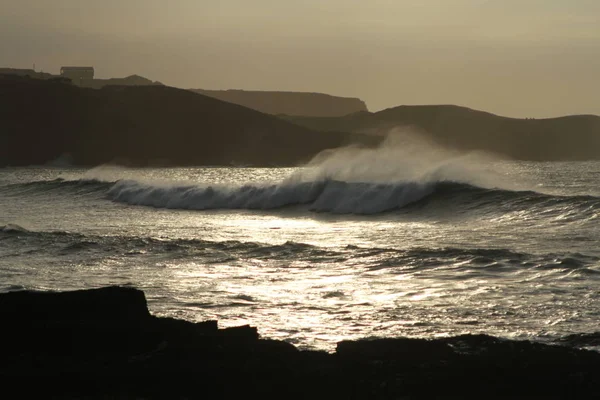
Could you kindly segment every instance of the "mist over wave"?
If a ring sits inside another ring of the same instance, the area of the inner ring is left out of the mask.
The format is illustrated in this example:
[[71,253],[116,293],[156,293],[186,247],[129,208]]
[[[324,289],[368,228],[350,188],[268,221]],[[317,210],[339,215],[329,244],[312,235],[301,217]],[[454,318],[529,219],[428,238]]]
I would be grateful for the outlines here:
[[406,132],[390,134],[379,147],[372,149],[349,147],[323,152],[304,167],[299,169],[282,181],[257,184],[231,185],[184,185],[142,182],[135,180],[119,180],[109,191],[109,197],[116,201],[131,204],[167,208],[196,209],[269,209],[306,204],[311,211],[336,213],[373,214],[398,209],[429,196],[444,182],[458,182],[486,187],[501,180],[490,171],[485,171],[481,168],[488,160],[485,155],[455,153],[436,147]]
[[479,152],[459,152],[446,149],[427,141],[424,137],[407,130],[396,130],[389,133],[384,141],[377,148],[364,148],[353,146],[325,151],[316,156],[306,167],[288,178],[292,181],[330,179],[347,182],[397,183],[404,182],[429,183],[447,181],[466,183],[482,187],[498,187],[515,190],[516,186],[512,183],[504,180],[498,172],[489,168],[490,162],[496,160],[494,156]]
[[196,180],[180,181],[151,180],[147,177],[143,178],[136,171],[118,167],[98,167],[86,172],[83,177],[68,177],[45,181],[11,185],[0,188],[0,192],[19,193],[47,193],[51,191],[65,191],[78,195],[100,195],[116,202],[160,208],[199,210],[222,209],[251,209],[270,210],[287,207],[300,206],[310,211],[340,214],[357,214],[368,215],[397,210],[416,203],[428,204],[431,208],[484,213],[505,213],[522,209],[535,218],[547,216],[560,219],[595,218],[600,207],[600,199],[592,196],[558,196],[537,192],[524,185],[508,182],[499,171],[493,169],[493,158],[481,153],[458,153],[439,148],[404,132],[390,135],[382,145],[374,149],[350,147],[327,151],[319,155],[305,166],[291,171],[286,178],[276,181],[252,181],[237,183],[206,183],[201,175]]

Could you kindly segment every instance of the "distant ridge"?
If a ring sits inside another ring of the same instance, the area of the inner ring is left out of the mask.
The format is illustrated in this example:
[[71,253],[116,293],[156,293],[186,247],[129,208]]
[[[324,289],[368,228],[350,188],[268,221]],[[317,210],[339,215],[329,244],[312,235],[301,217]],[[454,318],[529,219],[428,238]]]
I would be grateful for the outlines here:
[[265,113],[275,115],[306,116],[332,117],[341,116],[362,111],[368,111],[365,102],[357,98],[351,98],[341,97],[320,93],[273,91],[218,90],[190,89],[191,91],[221,100],[244,106]]
[[[173,88],[136,76],[125,78],[128,82],[115,81],[99,90],[78,87],[57,79],[36,79],[26,75],[0,74],[0,166],[38,165],[51,163],[81,165],[93,165],[110,162],[131,165],[227,165],[288,166],[305,162],[323,150],[351,144],[376,145],[383,136],[397,128],[411,130],[449,148],[466,151],[479,150],[514,159],[547,161],[600,159],[600,117],[593,115],[575,115],[544,119],[524,119],[510,118],[455,105],[400,106],[373,113],[364,110],[334,117],[280,115],[276,117],[187,90]],[[317,94],[306,94],[308,98],[331,99],[336,97]]]
[[135,74],[122,78],[96,79],[82,81],[82,87],[92,88],[96,89],[100,89],[106,86],[112,85],[121,86],[159,86],[164,85],[160,82],[156,81],[152,81],[144,77]]
[[[25,77],[39,79],[61,81],[65,83],[72,83],[77,86],[89,88],[100,89],[109,85],[132,86],[164,85],[160,82],[151,80],[135,74],[122,78],[115,78],[103,79],[93,78],[94,71],[94,67],[61,67],[61,75],[57,75],[41,72],[37,72],[32,69],[6,68],[0,68],[0,75],[6,78],[15,77]],[[75,75],[68,70],[74,70],[79,71],[84,70],[87,76]]]
[[286,120],[308,128],[320,131],[342,131],[375,135],[384,135],[397,128],[414,130],[447,147],[462,150],[479,150],[491,152],[512,158],[526,160],[577,160],[600,159],[600,117],[593,115],[574,115],[543,119],[523,119],[504,117],[490,113],[453,105],[420,105],[408,106],[404,105],[373,113],[361,112],[341,117],[305,117],[281,116]]
[[75,165],[95,165],[105,163],[114,163],[137,166],[214,165],[254,165],[269,166],[292,165],[308,161],[320,151],[353,143],[376,143],[377,139],[369,136],[343,133],[323,134],[244,107],[180,89],[158,85],[136,86],[107,86],[99,90],[78,87],[59,81],[34,79],[16,76],[0,77],[0,144],[0,166],[40,165],[64,160]]

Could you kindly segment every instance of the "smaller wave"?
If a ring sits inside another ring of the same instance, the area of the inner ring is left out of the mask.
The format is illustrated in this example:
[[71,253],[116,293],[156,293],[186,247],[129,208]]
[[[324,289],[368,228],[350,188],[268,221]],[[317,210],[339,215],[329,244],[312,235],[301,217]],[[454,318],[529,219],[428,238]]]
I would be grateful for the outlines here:
[[0,232],[11,234],[14,233],[26,233],[30,232],[30,231],[23,227],[19,225],[15,224],[6,224],[8,225],[0,226]]
[[0,238],[4,237],[6,239],[13,238],[17,239],[22,238],[29,240],[33,240],[36,239],[41,241],[45,241],[49,243],[53,242],[57,240],[64,241],[70,243],[77,240],[80,240],[86,236],[81,234],[58,230],[54,231],[38,231],[25,228],[17,224],[10,223],[5,225],[0,225]]
[[4,286],[0,285],[0,293],[6,293],[16,291],[21,291],[26,290],[28,289],[24,286],[22,285],[10,285]]
[[78,194],[93,193],[99,193],[106,192],[115,182],[107,182],[95,179],[86,179],[68,180],[61,178],[55,178],[57,179],[19,183],[15,183],[4,186],[0,190],[5,193],[10,194],[45,194],[49,192],[64,191]]
[[34,247],[39,257],[46,259],[61,258],[88,260],[110,257],[155,257],[160,260],[189,259],[209,265],[220,264],[244,265],[259,260],[271,262],[282,261],[290,268],[313,268],[320,265],[334,263],[341,266],[359,267],[369,272],[396,274],[433,274],[437,279],[458,280],[480,276],[488,278],[505,276],[514,272],[531,271],[530,278],[538,280],[551,279],[600,279],[600,258],[594,255],[576,253],[532,254],[517,252],[507,249],[463,248],[412,248],[406,249],[359,247],[351,246],[335,249],[294,242],[278,244],[232,241],[211,241],[199,239],[165,238],[87,235],[65,232],[37,232],[27,230],[17,225],[0,226],[0,240],[16,253],[27,255]]
[[518,279],[529,279],[539,281],[573,280],[590,279],[596,280],[600,274],[598,267],[599,257],[577,253],[538,254],[522,253],[507,249],[481,248],[424,248],[404,249],[348,248],[347,260],[356,265],[361,265],[371,272],[396,275],[415,274],[421,277],[430,276],[440,280],[461,281],[468,279],[494,279],[512,276]]

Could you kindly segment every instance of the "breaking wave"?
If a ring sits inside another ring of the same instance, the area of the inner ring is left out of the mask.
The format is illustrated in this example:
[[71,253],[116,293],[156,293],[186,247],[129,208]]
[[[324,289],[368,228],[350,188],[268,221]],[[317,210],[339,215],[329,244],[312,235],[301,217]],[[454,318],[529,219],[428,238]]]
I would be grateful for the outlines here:
[[11,195],[31,195],[44,194],[54,192],[69,192],[73,194],[105,193],[115,182],[107,182],[95,179],[82,179],[68,180],[61,178],[50,180],[36,181],[21,183],[16,183],[7,185],[0,187],[0,193]]
[[559,216],[576,219],[596,218],[600,210],[600,198],[593,196],[561,196],[529,191],[519,191],[496,188],[486,188],[465,183],[449,181],[407,182],[386,183],[374,182],[348,182],[326,178],[312,181],[291,180],[268,184],[223,185],[163,184],[133,180],[119,180],[115,182],[105,182],[93,179],[40,181],[4,186],[0,190],[6,194],[42,195],[51,192],[61,192],[65,194],[98,196],[120,203],[158,208],[196,210],[233,209],[272,210],[297,206],[315,212],[368,215],[394,211],[402,209],[409,211],[417,207],[428,207],[432,212],[454,210],[458,212],[489,213],[505,213],[513,211],[526,210],[539,216]]
[[171,187],[151,185],[135,181],[118,181],[108,192],[109,197],[115,201],[136,205],[142,205],[163,208],[200,210],[213,209],[273,209],[298,205],[307,205],[310,211],[340,213],[371,214],[383,212],[399,208],[428,196],[435,190],[436,184],[424,184],[411,182],[395,184],[363,183],[344,182],[332,180],[287,183],[264,185],[245,185],[236,187],[220,186],[179,186]]
[[600,209],[600,198],[589,196],[557,196],[528,191],[513,191],[501,189],[487,189],[464,183],[442,181],[425,183],[416,182],[380,183],[344,182],[332,180],[289,183],[265,185],[221,186],[164,186],[148,184],[136,181],[118,181],[108,191],[109,198],[117,202],[161,208],[197,210],[222,209],[259,209],[266,210],[301,205],[305,205],[310,211],[344,214],[374,214],[396,210],[415,204],[450,207],[469,211],[501,210],[505,211],[534,208],[564,212],[584,211],[588,213],[593,213]]

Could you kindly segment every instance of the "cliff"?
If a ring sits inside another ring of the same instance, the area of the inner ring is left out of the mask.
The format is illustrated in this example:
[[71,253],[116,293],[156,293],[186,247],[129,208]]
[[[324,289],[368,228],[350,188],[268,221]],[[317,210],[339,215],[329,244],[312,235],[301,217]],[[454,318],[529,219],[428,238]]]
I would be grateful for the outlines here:
[[198,93],[232,103],[241,105],[267,114],[278,115],[280,114],[294,116],[317,116],[321,117],[332,116],[342,116],[361,111],[367,111],[366,104],[361,100],[357,98],[350,98],[340,97],[319,93],[291,92],[270,91],[216,90],[190,89],[194,92]]
[[184,90],[163,86],[107,86],[99,90],[83,88],[53,80],[43,80],[18,77],[0,77],[0,141],[0,166],[11,166],[44,164],[61,157],[70,159],[74,165],[95,165],[110,162],[136,166],[155,165],[223,165],[240,164],[263,165],[292,165],[306,161],[322,150],[356,142],[373,143],[373,139],[363,135],[316,132],[250,109]]
[[504,117],[485,112],[452,105],[432,105],[430,106],[401,106],[374,113],[363,112],[336,118],[308,117],[281,117],[286,120],[311,129],[322,131],[343,131],[379,135],[383,135],[396,128],[407,128],[418,132],[443,146],[460,150],[479,150],[491,152],[514,159],[547,161],[560,160],[577,160],[600,159],[600,117],[592,115],[576,115],[545,119],[520,119]]

